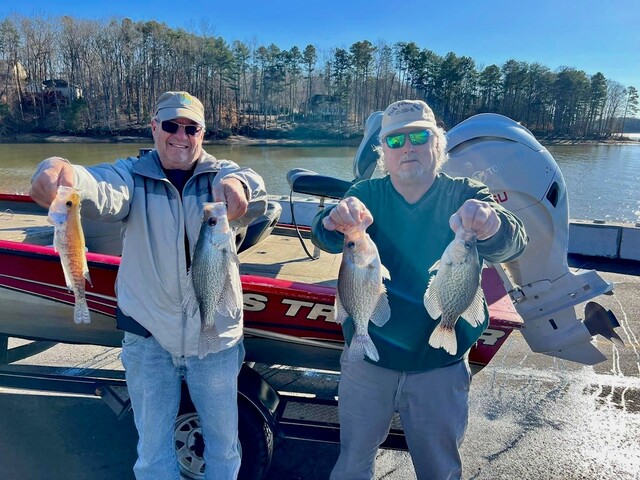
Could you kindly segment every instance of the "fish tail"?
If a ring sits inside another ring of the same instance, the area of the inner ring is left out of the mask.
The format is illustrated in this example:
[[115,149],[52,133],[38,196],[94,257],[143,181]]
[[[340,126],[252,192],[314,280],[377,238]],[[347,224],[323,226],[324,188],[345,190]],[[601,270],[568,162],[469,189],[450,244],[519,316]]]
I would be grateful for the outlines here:
[[429,345],[435,348],[442,348],[451,355],[455,355],[457,351],[457,340],[454,328],[444,326],[441,322],[432,333],[429,339]]
[[215,325],[204,325],[204,323],[201,327],[200,338],[199,336],[198,355],[201,360],[210,353],[214,352],[218,352],[220,349],[220,338]]
[[372,360],[377,362],[379,359],[379,355],[376,347],[368,334],[356,334],[352,339],[348,352],[348,360],[360,360],[364,359],[365,355]]
[[86,300],[83,296],[82,298],[76,298],[74,310],[74,322],[77,324],[83,324],[81,323],[90,324],[90,314]]

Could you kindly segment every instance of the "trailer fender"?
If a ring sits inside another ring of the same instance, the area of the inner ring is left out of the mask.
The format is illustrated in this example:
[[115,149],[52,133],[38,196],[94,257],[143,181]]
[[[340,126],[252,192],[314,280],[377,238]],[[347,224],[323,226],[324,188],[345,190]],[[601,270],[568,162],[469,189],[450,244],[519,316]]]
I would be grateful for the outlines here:
[[258,413],[262,416],[272,430],[276,433],[277,429],[276,412],[280,403],[280,397],[274,388],[257,372],[247,364],[243,364],[238,379],[238,395],[243,398],[255,408]]

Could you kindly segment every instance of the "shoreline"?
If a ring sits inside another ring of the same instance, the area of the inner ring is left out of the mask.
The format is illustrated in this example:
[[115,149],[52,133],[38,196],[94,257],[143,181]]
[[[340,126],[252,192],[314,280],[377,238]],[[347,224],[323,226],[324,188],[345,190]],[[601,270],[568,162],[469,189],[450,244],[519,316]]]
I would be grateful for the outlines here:
[[[120,143],[138,143],[153,144],[152,136],[135,135],[91,136],[82,136],[51,134],[21,134],[8,137],[0,137],[0,144],[50,143],[54,144],[63,143],[88,143],[92,144],[101,143],[107,144]],[[232,135],[225,138],[205,138],[202,145],[219,145],[268,146],[272,145],[285,146],[358,146],[361,138],[353,139],[284,139],[258,138],[239,135]]]
[[[153,143],[153,138],[149,136],[117,135],[109,136],[82,136],[51,134],[22,134],[9,137],[0,137],[1,144],[46,143]],[[221,145],[268,146],[272,145],[283,146],[350,146],[357,147],[361,139],[335,139],[331,140],[325,139],[282,139],[258,138],[239,135],[232,135],[221,139],[207,139],[203,140],[203,145]],[[628,138],[603,140],[561,139],[544,139],[536,139],[544,146],[609,145],[640,145],[640,140],[633,140]]]

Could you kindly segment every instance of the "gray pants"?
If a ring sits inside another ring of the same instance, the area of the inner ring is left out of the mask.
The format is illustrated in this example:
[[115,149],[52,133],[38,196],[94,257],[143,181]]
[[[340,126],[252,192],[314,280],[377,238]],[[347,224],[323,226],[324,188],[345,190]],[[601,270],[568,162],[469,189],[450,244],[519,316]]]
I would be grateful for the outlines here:
[[468,363],[464,361],[442,368],[416,373],[400,372],[379,367],[363,361],[346,361],[343,354],[339,391],[339,414],[341,433],[341,446],[339,458],[331,474],[331,480],[369,480],[374,478],[376,452],[379,446],[387,436],[394,413],[399,412],[411,456],[418,479],[423,480],[459,479],[463,471],[459,451],[466,430],[468,419],[468,395],[471,377]]

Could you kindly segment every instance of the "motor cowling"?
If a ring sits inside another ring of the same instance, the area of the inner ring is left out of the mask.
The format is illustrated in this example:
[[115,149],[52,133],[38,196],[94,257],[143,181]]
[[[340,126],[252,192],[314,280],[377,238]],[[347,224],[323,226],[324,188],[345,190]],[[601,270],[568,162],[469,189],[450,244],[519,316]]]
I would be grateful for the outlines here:
[[618,322],[605,321],[602,315],[591,315],[586,323],[577,318],[574,306],[613,289],[613,285],[600,277],[597,272],[590,270],[574,273],[570,271],[567,260],[569,225],[569,205],[566,187],[561,171],[552,156],[525,127],[506,117],[495,114],[479,114],[462,122],[447,133],[449,160],[442,170],[449,175],[474,178],[487,185],[496,201],[514,213],[523,221],[529,240],[524,253],[515,260],[498,267],[503,282],[524,322],[523,335],[532,350],[587,364],[599,363],[607,358],[591,343],[593,335],[600,334],[610,339],[617,336],[613,330]]

